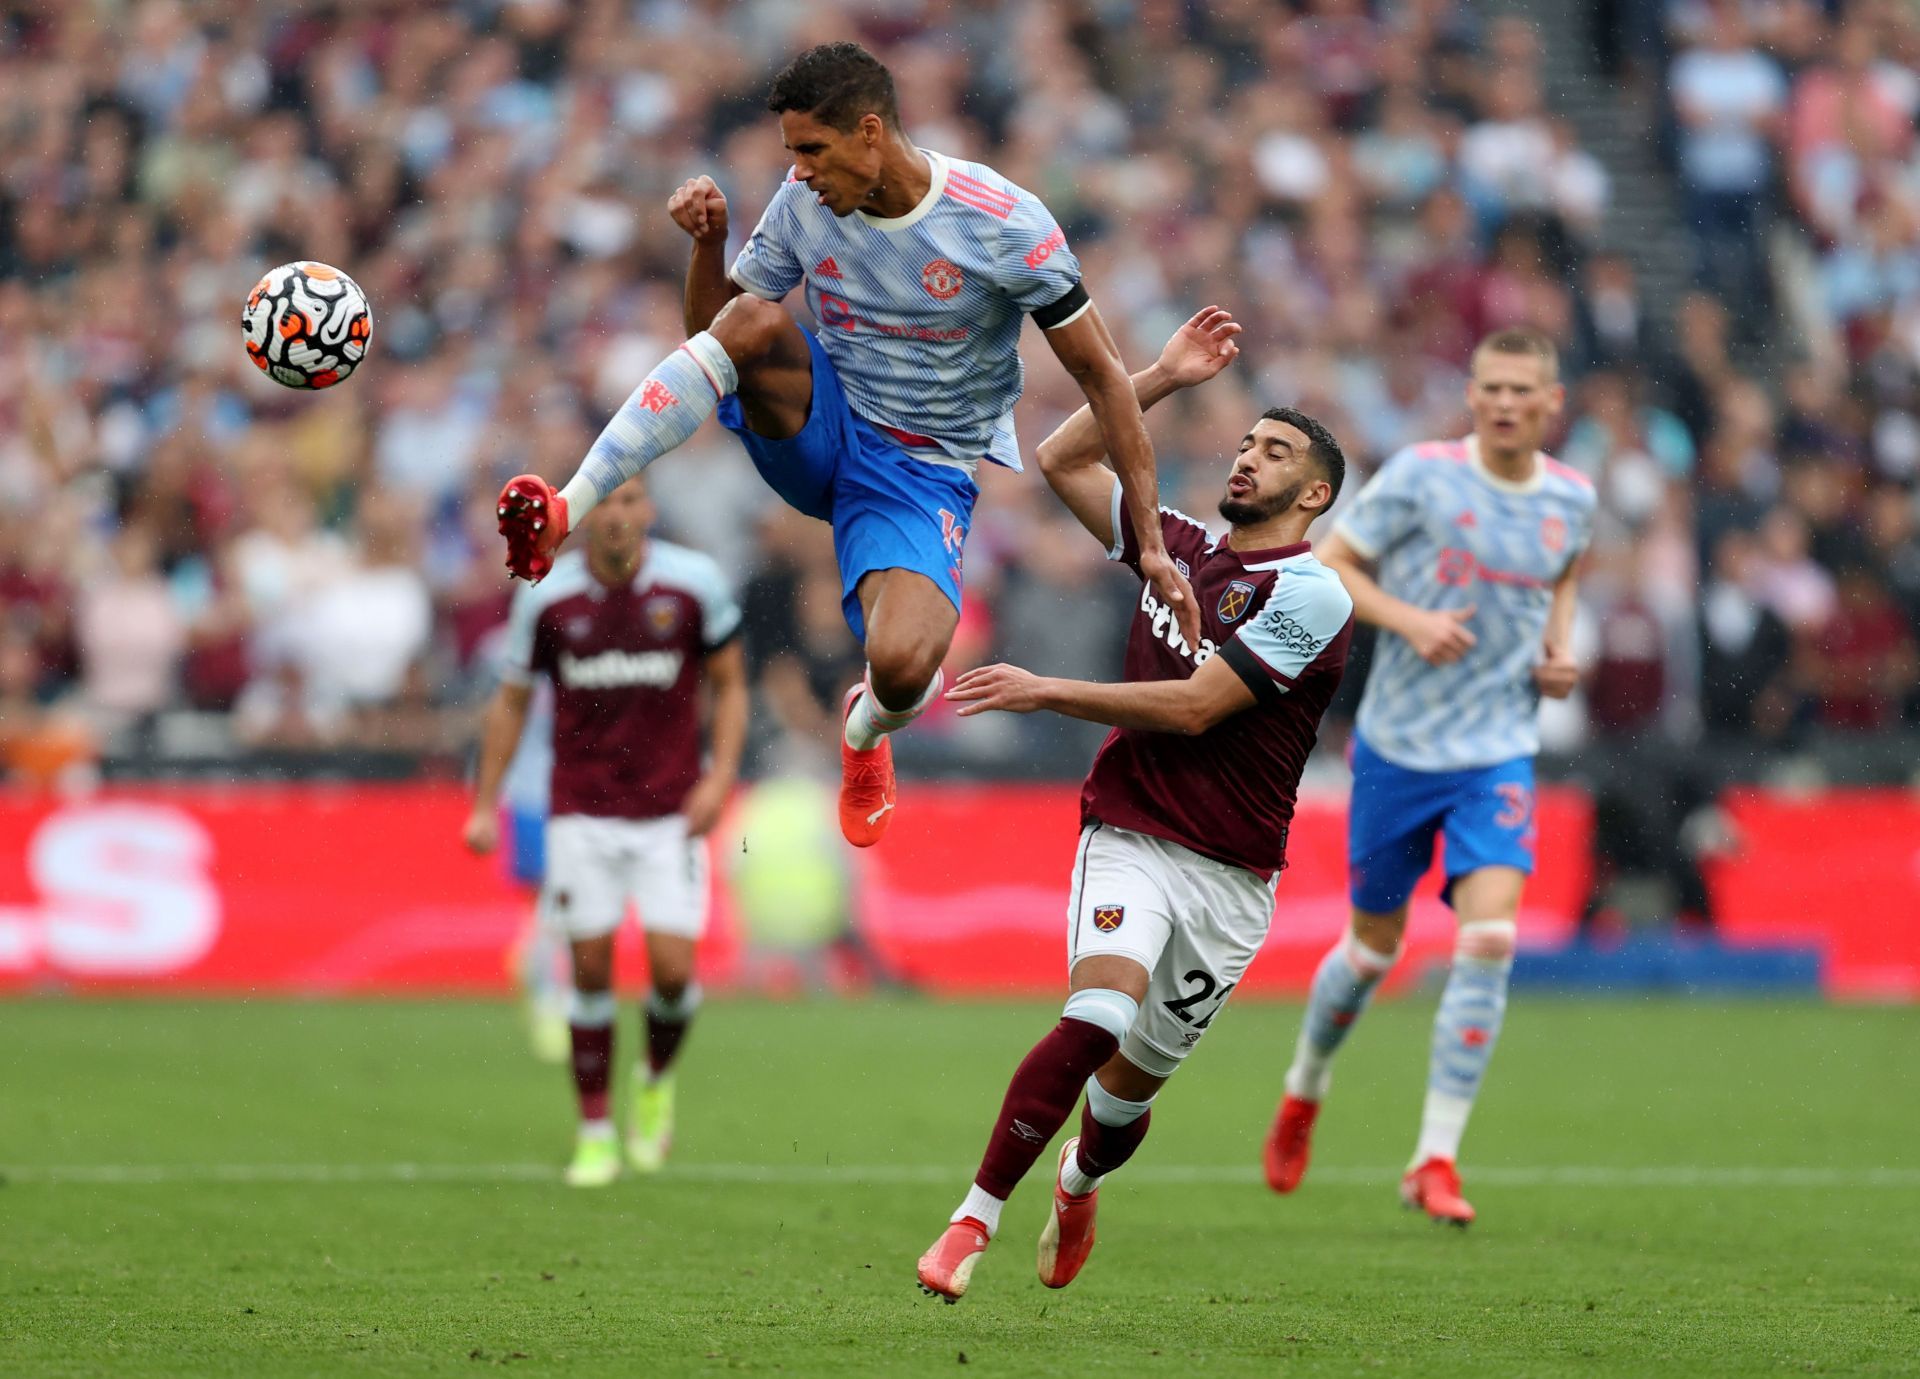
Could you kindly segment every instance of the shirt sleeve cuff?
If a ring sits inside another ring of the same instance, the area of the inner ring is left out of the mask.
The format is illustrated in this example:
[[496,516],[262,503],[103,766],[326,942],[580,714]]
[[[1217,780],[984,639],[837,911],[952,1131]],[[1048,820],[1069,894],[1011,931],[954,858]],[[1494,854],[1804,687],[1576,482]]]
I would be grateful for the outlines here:
[[729,270],[728,278],[733,283],[747,293],[763,300],[778,302],[785,297],[785,292],[778,293],[749,281],[733,270]]
[[1108,560],[1121,561],[1125,558],[1126,532],[1123,497],[1123,487],[1117,474],[1113,481],[1111,497],[1111,517],[1112,543],[1108,550]]
[[1341,521],[1335,525],[1334,532],[1357,554],[1363,559],[1371,561],[1378,558],[1379,548],[1375,543],[1360,534],[1349,522]]

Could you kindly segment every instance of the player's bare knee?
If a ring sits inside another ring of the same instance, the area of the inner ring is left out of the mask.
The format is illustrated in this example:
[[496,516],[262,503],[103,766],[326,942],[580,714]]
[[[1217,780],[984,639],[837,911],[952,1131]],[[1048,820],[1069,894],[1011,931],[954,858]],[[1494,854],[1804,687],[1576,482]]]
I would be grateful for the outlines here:
[[890,640],[870,639],[868,645],[869,664],[868,677],[873,694],[881,706],[896,712],[907,710],[920,701],[938,672],[946,648],[932,646],[912,637]]
[[589,941],[575,942],[572,949],[574,989],[587,993],[603,993],[612,988],[612,946],[610,941]]
[[1382,914],[1357,910],[1353,912],[1349,933],[1350,942],[1355,943],[1375,954],[1387,956],[1389,964],[1399,953],[1407,921],[1407,909],[1403,907],[1393,912]]
[[1102,1090],[1109,1095],[1127,1102],[1148,1102],[1154,1098],[1167,1079],[1142,1069],[1122,1053],[1116,1052],[1095,1074],[1095,1081]]
[[724,348],[737,369],[744,374],[755,365],[778,357],[791,335],[797,335],[797,327],[784,307],[749,294],[743,294],[732,299],[715,317],[708,331]]
[[1455,952],[1457,956],[1493,961],[1504,961],[1512,958],[1516,950],[1517,924],[1513,919],[1479,919],[1464,922],[1460,925],[1456,939]]

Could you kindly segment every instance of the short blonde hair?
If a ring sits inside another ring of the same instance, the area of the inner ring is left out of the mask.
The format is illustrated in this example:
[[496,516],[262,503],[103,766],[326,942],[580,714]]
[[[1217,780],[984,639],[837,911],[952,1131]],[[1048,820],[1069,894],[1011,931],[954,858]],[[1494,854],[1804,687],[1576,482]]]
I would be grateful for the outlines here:
[[1548,381],[1558,381],[1558,351],[1552,340],[1542,332],[1530,327],[1512,327],[1493,332],[1481,340],[1474,350],[1473,359],[1476,364],[1481,354],[1489,352],[1509,355],[1530,356],[1541,359]]

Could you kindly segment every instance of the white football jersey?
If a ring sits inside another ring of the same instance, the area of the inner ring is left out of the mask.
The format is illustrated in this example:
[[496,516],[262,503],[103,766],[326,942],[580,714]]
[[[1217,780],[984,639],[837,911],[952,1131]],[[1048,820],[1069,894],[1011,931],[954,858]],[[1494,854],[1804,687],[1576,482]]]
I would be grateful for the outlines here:
[[1064,325],[1086,309],[1079,265],[1055,220],[1038,199],[985,166],[925,151],[934,172],[928,193],[907,215],[884,219],[859,210],[838,218],[790,174],[729,270],[735,283],[757,296],[778,301],[804,282],[807,303],[852,407],[870,423],[931,442],[919,447],[970,465],[982,456],[1016,470],[1022,468],[1011,413],[1024,385],[1017,345],[1024,315],[1037,312],[1047,329]]

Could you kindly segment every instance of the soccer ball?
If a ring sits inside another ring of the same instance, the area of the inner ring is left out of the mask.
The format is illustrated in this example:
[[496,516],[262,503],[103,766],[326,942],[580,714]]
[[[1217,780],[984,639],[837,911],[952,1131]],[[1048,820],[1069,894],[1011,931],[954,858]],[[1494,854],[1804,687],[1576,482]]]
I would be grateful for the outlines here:
[[332,387],[349,376],[364,358],[371,338],[371,312],[363,291],[343,271],[318,261],[297,261],[273,269],[255,285],[247,299],[241,318],[245,347],[254,364],[276,382],[296,390]]

